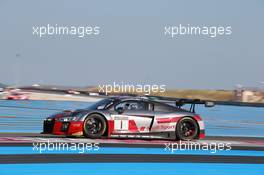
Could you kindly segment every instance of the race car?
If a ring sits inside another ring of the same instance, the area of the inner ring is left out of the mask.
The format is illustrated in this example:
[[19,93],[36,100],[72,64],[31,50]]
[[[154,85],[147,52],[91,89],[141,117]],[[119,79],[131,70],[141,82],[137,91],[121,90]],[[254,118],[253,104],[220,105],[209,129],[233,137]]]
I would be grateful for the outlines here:
[[[209,107],[214,105],[200,100],[177,99],[174,105],[149,98],[137,97],[111,97],[99,101],[85,109],[81,109],[72,111],[65,111],[53,115],[45,119],[43,125],[43,133],[48,134],[71,136],[82,136],[95,139],[100,138],[141,138],[145,139],[149,138],[154,139],[190,140],[204,138],[205,136],[205,132],[204,123],[199,115],[195,113],[195,104],[204,104]],[[183,109],[182,106],[186,104],[191,104],[190,110]]]
[[5,98],[8,100],[29,100],[29,98],[28,94],[19,92],[12,92]]

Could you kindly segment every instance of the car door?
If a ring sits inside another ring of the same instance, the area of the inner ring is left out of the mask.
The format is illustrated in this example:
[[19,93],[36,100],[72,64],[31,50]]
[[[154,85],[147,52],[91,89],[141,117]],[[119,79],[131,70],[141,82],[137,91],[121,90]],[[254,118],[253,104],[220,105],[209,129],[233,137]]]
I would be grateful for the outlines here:
[[150,104],[146,102],[138,100],[126,100],[128,101],[123,101],[116,105],[115,105],[114,109],[115,113],[111,115],[114,121],[114,133],[145,133],[149,132],[154,119],[154,113],[150,108]]

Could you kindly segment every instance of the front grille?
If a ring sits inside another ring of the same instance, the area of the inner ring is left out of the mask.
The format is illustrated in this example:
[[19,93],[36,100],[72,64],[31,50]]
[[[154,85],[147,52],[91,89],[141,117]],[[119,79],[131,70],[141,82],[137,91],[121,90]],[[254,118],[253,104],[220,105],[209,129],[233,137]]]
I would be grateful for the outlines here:
[[43,125],[43,133],[52,133],[53,132],[54,122],[55,124],[55,119],[50,119],[52,120],[44,120]]

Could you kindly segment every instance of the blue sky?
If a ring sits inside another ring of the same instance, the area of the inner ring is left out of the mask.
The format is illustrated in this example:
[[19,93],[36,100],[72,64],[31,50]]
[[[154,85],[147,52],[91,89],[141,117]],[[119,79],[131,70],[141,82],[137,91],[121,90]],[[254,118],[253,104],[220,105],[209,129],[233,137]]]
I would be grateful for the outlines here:
[[[237,83],[246,86],[264,86],[260,82],[264,81],[263,75],[264,55],[263,48],[264,32],[263,28],[264,4],[262,0],[242,1],[237,0],[231,1],[225,0],[219,1],[205,0],[201,1],[149,0],[142,1],[138,0],[129,1],[125,0],[71,1],[38,1],[0,0],[0,20],[1,24],[0,33],[0,59],[1,63],[0,76],[1,83],[25,85],[34,83],[78,86],[95,85],[116,82],[123,82],[133,84],[164,84],[169,88],[228,89],[233,89]],[[40,38],[32,35],[32,26],[47,25],[47,24],[70,25],[99,25],[101,30],[100,36],[83,38],[59,36]],[[198,26],[232,26],[232,35],[213,38],[206,37],[186,36],[173,39],[163,36],[164,26],[180,24]]]

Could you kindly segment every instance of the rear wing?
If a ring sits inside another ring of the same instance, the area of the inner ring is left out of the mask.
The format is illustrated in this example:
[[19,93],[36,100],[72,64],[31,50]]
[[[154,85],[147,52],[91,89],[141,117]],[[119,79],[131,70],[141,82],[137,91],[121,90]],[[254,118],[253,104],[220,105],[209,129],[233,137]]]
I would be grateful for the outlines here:
[[195,105],[198,104],[204,104],[206,108],[207,107],[214,107],[215,103],[214,105],[214,102],[210,101],[208,101],[197,99],[179,99],[179,100],[175,102],[176,106],[179,108],[180,108],[184,105],[187,104],[191,104],[190,109],[191,112],[195,113]]
[[215,105],[216,104],[212,101],[209,101],[197,99],[193,99],[179,98],[166,97],[156,96],[147,96],[145,97],[151,100],[162,102],[169,103],[175,103],[175,106],[178,108],[182,108],[185,104],[189,104],[191,105],[189,111],[195,113],[195,105],[198,104],[204,104],[206,108],[207,107],[214,107]]

